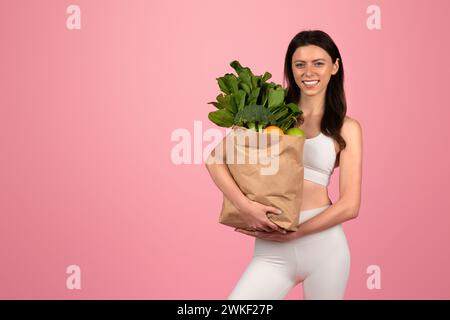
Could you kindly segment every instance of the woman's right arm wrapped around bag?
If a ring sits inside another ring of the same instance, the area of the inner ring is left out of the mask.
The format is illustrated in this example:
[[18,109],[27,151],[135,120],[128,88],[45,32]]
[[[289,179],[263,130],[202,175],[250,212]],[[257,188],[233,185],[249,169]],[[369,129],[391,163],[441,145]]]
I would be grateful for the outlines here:
[[283,229],[278,226],[268,219],[267,214],[268,212],[278,214],[282,213],[277,208],[265,205],[251,200],[246,197],[239,188],[229,171],[229,170],[226,164],[206,163],[206,167],[213,181],[222,192],[240,212],[242,220],[244,220],[249,227],[251,229],[270,232],[274,230],[276,231],[283,232]]

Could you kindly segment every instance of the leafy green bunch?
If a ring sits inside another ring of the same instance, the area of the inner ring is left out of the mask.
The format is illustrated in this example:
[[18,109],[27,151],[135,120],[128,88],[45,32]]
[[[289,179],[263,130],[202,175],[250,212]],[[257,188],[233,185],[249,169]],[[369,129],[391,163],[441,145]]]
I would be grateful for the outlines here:
[[216,101],[207,103],[214,105],[218,110],[208,113],[209,120],[222,127],[229,127],[236,125],[259,131],[270,125],[278,126],[285,132],[297,121],[297,117],[303,113],[295,103],[286,103],[285,101],[287,90],[280,85],[272,82],[267,82],[272,76],[269,72],[265,72],[263,76],[255,76],[248,67],[242,67],[238,61],[234,60],[230,64],[237,74],[228,73],[223,76],[216,79],[222,93],[217,96]]

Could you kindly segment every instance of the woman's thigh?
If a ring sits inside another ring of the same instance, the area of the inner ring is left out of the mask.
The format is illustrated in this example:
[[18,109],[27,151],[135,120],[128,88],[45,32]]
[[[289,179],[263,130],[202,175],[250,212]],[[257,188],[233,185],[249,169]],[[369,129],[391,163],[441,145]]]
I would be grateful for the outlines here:
[[311,234],[308,238],[301,239],[304,241],[297,241],[295,248],[298,256],[298,268],[297,272],[299,276],[303,281],[304,299],[343,299],[346,287],[350,269],[350,253],[346,237],[342,225],[338,225],[331,228],[315,234]]
[[241,276],[228,298],[230,300],[266,299],[270,300],[283,299],[284,297],[296,283],[295,272],[295,252],[290,244],[264,240],[256,238],[255,241],[254,253],[251,261]]

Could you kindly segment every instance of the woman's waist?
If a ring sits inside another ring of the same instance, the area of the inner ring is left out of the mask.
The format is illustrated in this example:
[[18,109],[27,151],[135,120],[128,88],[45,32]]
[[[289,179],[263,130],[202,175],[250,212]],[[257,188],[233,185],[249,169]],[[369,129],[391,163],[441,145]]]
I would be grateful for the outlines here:
[[324,204],[326,205],[322,205],[315,208],[307,209],[302,209],[299,214],[300,222],[301,223],[319,214],[327,209],[332,205],[330,204]]
[[328,191],[326,187],[306,180],[303,186],[302,199],[301,211],[314,209],[319,208],[332,203],[328,195]]
[[326,196],[322,197],[310,198],[312,197],[303,197],[302,200],[301,208],[300,212],[312,210],[333,204],[332,203],[327,194]]

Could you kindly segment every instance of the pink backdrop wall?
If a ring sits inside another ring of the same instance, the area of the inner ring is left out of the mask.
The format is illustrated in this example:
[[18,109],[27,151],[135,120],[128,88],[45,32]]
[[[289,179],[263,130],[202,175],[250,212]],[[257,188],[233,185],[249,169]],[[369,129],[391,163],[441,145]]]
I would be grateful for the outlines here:
[[[281,83],[285,50],[291,38],[302,29],[323,29],[334,39],[341,52],[346,74],[345,84],[349,116],[357,119],[363,127],[364,154],[362,204],[359,217],[344,224],[353,259],[346,299],[413,299],[450,298],[450,257],[449,253],[450,199],[448,192],[450,154],[447,149],[449,134],[448,80],[450,75],[450,42],[448,37],[450,5],[448,1],[246,1],[51,1],[10,1],[1,1],[0,100],[0,299],[225,299],[251,258],[254,239],[217,223],[222,197],[202,163],[194,163],[208,143],[200,136],[209,128],[217,128],[206,117],[219,90],[215,78],[233,70],[228,63],[236,58],[257,73],[272,72],[272,81]],[[184,128],[192,135],[192,163],[176,165],[170,153],[177,143],[171,139],[172,132]],[[66,10],[73,3],[81,9],[81,29],[69,30],[66,25],[69,15]],[[381,8],[381,29],[371,31],[366,24],[370,4]],[[81,289],[68,289],[66,269],[72,265],[80,266]],[[380,266],[381,289],[369,289],[367,268],[372,265]],[[339,169],[333,175],[329,191],[333,202],[339,198]],[[301,285],[288,294],[287,299],[302,299]],[[202,127],[194,133],[194,123]]]

